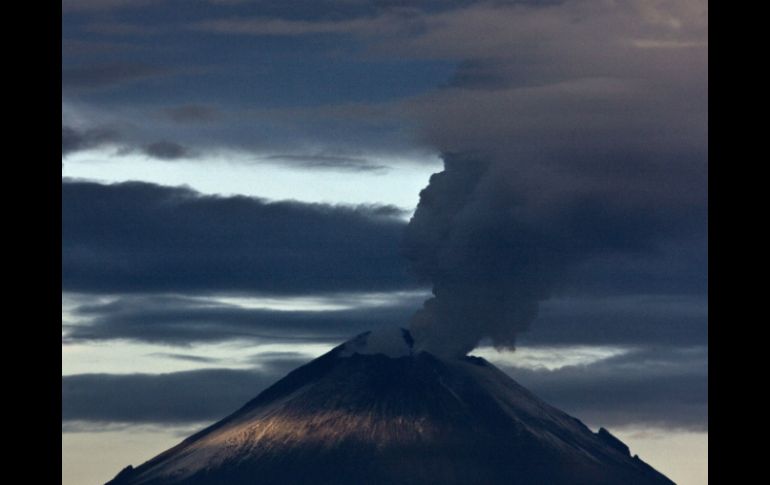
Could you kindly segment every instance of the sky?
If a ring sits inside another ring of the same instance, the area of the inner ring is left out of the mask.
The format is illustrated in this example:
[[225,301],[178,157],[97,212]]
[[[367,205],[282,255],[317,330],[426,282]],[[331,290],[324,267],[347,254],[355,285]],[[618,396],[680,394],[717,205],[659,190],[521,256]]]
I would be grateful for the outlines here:
[[707,303],[708,11],[704,0],[517,0],[295,0],[62,0],[62,485],[103,484],[128,464],[137,465],[233,411],[289,371],[362,331],[395,325],[413,328],[431,348],[482,355],[548,402],[581,419],[593,429],[606,426],[643,459],[681,485],[700,485],[708,482],[708,307]]

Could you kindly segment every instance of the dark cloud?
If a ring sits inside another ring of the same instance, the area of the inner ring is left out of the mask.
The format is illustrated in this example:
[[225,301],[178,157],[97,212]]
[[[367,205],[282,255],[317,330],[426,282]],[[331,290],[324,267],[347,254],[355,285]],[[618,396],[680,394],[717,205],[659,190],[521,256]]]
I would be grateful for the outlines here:
[[[406,18],[457,10],[469,7],[475,4],[490,4],[498,6],[514,5],[546,6],[561,3],[561,0],[496,0],[492,2],[485,0],[359,0],[355,1],[337,0],[296,0],[289,4],[279,0],[261,1],[256,4],[237,0],[213,0],[214,4],[230,7],[221,9],[219,13],[242,16],[255,16],[262,19],[291,21],[295,24],[279,24],[284,26],[293,25],[291,29],[280,29],[277,33],[296,35],[321,31],[330,31],[334,33],[344,33],[346,30],[326,29],[320,26],[328,26],[330,22],[339,22],[357,19],[371,19],[386,15],[398,15]],[[263,29],[257,29],[257,33],[264,33]],[[239,33],[237,28],[234,33]]]
[[65,325],[66,341],[124,339],[164,344],[183,345],[200,342],[213,342],[229,340],[304,340],[311,339],[335,342],[345,340],[359,333],[381,327],[396,325],[405,322],[422,297],[418,296],[404,297],[390,305],[371,306],[350,309],[317,311],[251,309],[204,299],[197,300],[183,297],[149,296],[124,297],[105,304],[81,305],[71,311],[80,323]]
[[299,294],[347,291],[381,291],[415,286],[397,250],[405,222],[393,216],[400,210],[388,207],[351,207],[293,202],[269,202],[256,198],[205,196],[188,189],[165,187],[143,183],[128,183],[109,185],[64,180],[62,184],[62,287],[64,291],[103,293],[173,291],[248,291],[279,294]]
[[691,240],[669,241],[659,243],[658,248],[651,252],[631,254],[605,254],[591,258],[580,264],[564,278],[577,293],[613,295],[622,294],[675,295],[704,297],[708,290],[708,240],[704,238],[696,238]]
[[165,140],[161,140],[144,146],[142,149],[143,153],[154,158],[162,160],[173,160],[192,157],[192,155],[188,148],[178,143]]
[[[329,300],[343,306],[354,305],[350,309],[313,311],[246,308],[208,298],[190,298],[166,296],[123,296],[106,303],[81,303],[68,311],[73,319],[63,326],[66,332],[65,342],[122,339],[183,346],[201,342],[216,342],[230,340],[296,340],[311,339],[332,342],[341,341],[361,332],[392,325],[403,325],[424,298],[421,292],[391,295],[378,305],[366,305],[363,297],[352,294]],[[700,296],[632,295],[602,297],[583,295],[579,297],[556,298],[542,303],[536,325],[520,338],[524,345],[603,345],[704,346],[708,344],[708,311],[706,298]]]
[[577,417],[593,427],[655,427],[668,430],[679,428],[695,431],[708,431],[708,376],[707,365],[708,355],[706,347],[679,348],[657,347],[639,350],[588,365],[565,367],[554,371],[513,368],[505,369],[509,374],[544,400]]
[[[227,198],[203,196],[189,190],[136,183],[107,186],[91,183],[63,182],[63,290],[90,293],[138,293],[103,304],[80,305],[73,313],[80,319],[69,331],[69,339],[128,339],[184,345],[198,341],[218,341],[239,338],[267,338],[296,337],[335,340],[385,324],[404,324],[421,295],[402,295],[388,307],[316,312],[247,309],[210,300],[145,294],[149,292],[209,292],[247,291],[271,294],[310,294],[396,290],[415,287],[397,250],[404,224],[401,210],[387,206],[349,208],[289,202],[273,203],[243,197]],[[688,246],[660,253],[646,251],[662,227],[654,218],[633,222],[634,213],[616,215],[630,227],[626,236],[612,218],[592,216],[596,225],[573,228],[567,223],[554,223],[550,232],[536,232],[537,228],[510,223],[508,232],[496,232],[497,242],[489,246],[476,236],[481,261],[474,271],[457,264],[451,251],[425,252],[425,257],[444,258],[462,271],[454,313],[445,320],[464,326],[472,321],[476,326],[484,313],[471,305],[489,304],[485,293],[502,278],[511,281],[514,269],[533,292],[553,275],[561,261],[596,252],[610,258],[601,264],[585,262],[552,286],[560,291],[559,297],[543,307],[538,318],[539,325],[524,339],[531,343],[585,343],[620,344],[653,343],[703,344],[707,339],[708,311],[701,283],[705,280],[702,256],[681,267]],[[533,243],[553,238],[548,255],[523,243],[510,244],[527,235]],[[645,256],[639,261],[623,264],[609,256],[619,251],[636,251]],[[440,244],[456,244],[464,251],[474,246],[433,231]],[[486,211],[469,212],[469,220],[497,224],[497,218],[480,218]],[[613,228],[606,241],[597,236],[605,226]],[[353,294],[343,304],[361,308]],[[479,331],[473,338],[488,337]],[[444,264],[425,259],[426,264]],[[519,252],[508,256],[513,247]]]
[[221,118],[222,114],[218,109],[211,106],[192,104],[183,105],[166,108],[162,110],[163,115],[169,119],[178,123],[203,123],[215,121]]
[[[189,29],[189,25],[231,19],[244,23],[254,16],[272,23],[302,24],[358,22],[365,26],[378,9],[365,2],[246,2],[215,6],[209,3],[166,0],[132,9],[131,2],[106,2],[104,6],[125,7],[106,14],[86,9],[98,7],[99,2],[77,2],[84,10],[63,17],[63,34],[72,48],[63,60],[63,99],[86,108],[77,114],[90,123],[99,122],[91,118],[110,116],[136,125],[135,147],[166,138],[184,146],[200,147],[201,152],[241,152],[246,155],[321,152],[330,157],[355,158],[351,153],[363,153],[367,157],[412,154],[416,151],[402,120],[358,116],[354,119],[336,116],[342,111],[431,89],[451,69],[450,62],[426,62],[364,61],[350,51],[358,48],[326,40],[319,43],[298,45],[290,39],[259,39],[260,48],[252,49],[253,41],[242,42]],[[385,171],[381,163],[358,163],[318,159],[299,168]],[[110,43],[132,48],[85,53],[83,47],[95,44]],[[297,111],[306,108],[319,110],[329,106],[323,120]],[[210,106],[216,106],[218,112],[212,117]]]
[[62,67],[62,89],[91,89],[108,87],[126,83],[139,81],[160,76],[168,75],[170,71],[164,68],[136,63],[115,63],[84,66]]
[[92,40],[62,38],[61,44],[62,50],[62,60],[64,61],[69,59],[97,57],[100,55],[110,55],[115,56],[138,49],[137,46],[128,42],[113,42],[102,40],[98,41]]
[[[642,146],[648,140],[689,138],[692,145],[705,125],[706,3],[691,0],[651,6],[636,0],[619,4],[590,1],[553,2],[549,1],[375,1],[223,2],[213,3],[169,0],[111,13],[118,20],[166,32],[161,41],[148,42],[145,35],[127,33],[120,40],[146,48],[145,52],[105,56],[92,68],[66,61],[66,69],[106,71],[94,77],[110,80],[117,63],[133,77],[137,66],[178,66],[181,58],[187,68],[212,68],[205,76],[190,76],[179,82],[141,84],[140,89],[97,94],[94,104],[125,109],[129,106],[166,106],[169,102],[215,104],[230,113],[237,108],[344,106],[351,103],[398,105],[399,119],[375,130],[368,126],[372,115],[341,126],[329,117],[316,125],[298,117],[284,125],[272,118],[230,124],[217,133],[206,133],[206,138],[226,147],[268,145],[271,153],[297,149],[294,144],[303,140],[309,148],[376,148],[386,153],[398,144],[434,150],[459,151],[474,145],[491,148],[506,140],[511,152],[573,151],[573,140],[592,140],[598,144],[635,136]],[[265,35],[245,42],[181,28],[205,22],[258,32],[339,32],[350,35],[299,40]],[[70,41],[93,40],[77,15],[65,20],[64,29]],[[130,5],[133,1],[76,1],[63,9]],[[185,139],[165,132],[163,136],[186,145],[200,138],[201,133],[192,133]],[[424,140],[414,140],[414,123],[422,124]]]
[[347,18],[353,16],[362,16],[383,11],[399,10],[418,11],[437,11],[460,8],[477,3],[493,3],[499,5],[514,5],[518,4],[539,5],[550,5],[562,2],[554,0],[496,0],[492,2],[485,0],[310,0],[294,0],[289,4],[280,0],[201,0],[197,3],[184,0],[163,0],[154,2],[147,0],[62,0],[62,8],[63,12],[116,10],[152,6],[159,10],[198,3],[201,8],[190,8],[194,13],[203,12],[216,12],[259,13],[268,17],[304,19],[337,18]]
[[307,355],[299,352],[295,352],[287,351],[283,352],[279,351],[275,351],[271,352],[263,352],[253,355],[250,359],[251,362],[256,365],[261,365],[265,362],[284,362],[295,363],[308,361],[310,360]]
[[380,164],[374,163],[370,160],[365,158],[323,155],[273,155],[265,157],[266,160],[284,162],[288,164],[311,169],[324,169],[355,172],[378,172],[383,173],[388,171],[390,167]]
[[469,59],[459,63],[454,74],[447,84],[450,87],[457,88],[480,89],[495,89],[509,87],[513,82],[510,77],[506,75],[503,62],[492,59]]
[[222,359],[197,355],[193,354],[175,353],[159,352],[155,352],[147,355],[151,356],[191,362],[208,364],[213,363],[217,363],[222,361]]
[[[704,348],[668,349],[662,350],[640,350],[585,366],[566,367],[553,371],[516,368],[503,368],[507,373],[548,402],[579,418],[594,428],[653,427],[706,431],[708,412],[708,384],[705,365],[707,354]],[[261,356],[261,370],[238,370],[222,369],[200,370],[163,374],[132,374],[128,375],[88,374],[66,376],[62,378],[62,414],[64,422],[96,422],[151,423],[171,425],[216,420],[234,411],[291,370],[307,361],[307,357],[284,355],[275,357]]]
[[537,322],[527,333],[521,335],[521,341],[528,344],[644,345],[681,346],[708,345],[708,304],[705,296],[647,295],[599,297],[584,295],[580,297],[551,299],[541,304]]
[[134,7],[142,7],[154,2],[148,0],[62,0],[62,12],[64,13],[78,11],[100,11]]
[[[62,158],[75,152],[112,145],[116,148],[116,155],[125,155],[139,151],[150,157],[167,161],[185,158],[194,158],[196,154],[185,146],[178,143],[166,140],[162,140],[146,144],[140,147],[136,147],[136,142],[129,141],[128,133],[111,126],[99,126],[91,128],[77,129],[70,126],[62,125]],[[122,126],[123,130],[130,127]]]
[[172,27],[167,25],[165,28],[158,26],[153,26],[149,25],[145,22],[134,22],[108,21],[98,20],[89,23],[85,29],[88,33],[114,37],[135,37],[143,36],[146,38],[153,36],[159,36],[169,31]]
[[119,132],[113,128],[104,127],[84,129],[77,129],[73,127],[62,125],[62,158],[75,152],[94,148],[115,142],[121,138]]
[[132,374],[124,375],[102,374],[82,374],[62,377],[62,422],[73,421],[120,422],[141,423],[174,424],[217,420],[236,410],[262,390],[303,362],[290,362],[284,361],[259,371],[219,369],[189,371],[166,374]]

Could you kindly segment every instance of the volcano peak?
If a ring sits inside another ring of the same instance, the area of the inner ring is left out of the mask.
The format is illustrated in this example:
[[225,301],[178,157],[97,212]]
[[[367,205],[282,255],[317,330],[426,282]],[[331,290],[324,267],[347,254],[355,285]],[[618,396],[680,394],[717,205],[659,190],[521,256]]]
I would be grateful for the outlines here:
[[393,358],[409,356],[413,355],[414,351],[414,341],[409,331],[404,328],[393,326],[362,333],[344,343],[340,355],[344,357],[348,357],[354,354],[369,355],[381,354]]
[[604,429],[596,433],[576,419],[542,401],[486,360],[469,357],[444,360],[427,352],[415,352],[409,331],[399,328],[361,334],[284,377],[234,413],[138,467],[125,469],[108,485],[244,485],[248,484],[381,485],[539,484],[564,485],[671,485],[671,481],[631,454],[626,446]]

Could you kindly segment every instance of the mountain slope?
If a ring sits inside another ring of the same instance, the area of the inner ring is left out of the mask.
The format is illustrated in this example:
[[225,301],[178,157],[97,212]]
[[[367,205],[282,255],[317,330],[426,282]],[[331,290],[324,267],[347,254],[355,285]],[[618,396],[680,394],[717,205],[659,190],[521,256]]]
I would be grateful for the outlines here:
[[401,330],[397,338],[362,334],[286,376],[231,415],[136,468],[128,467],[107,485],[369,484],[373,485],[480,484],[648,485],[673,483],[639,459],[629,455],[627,447],[605,430],[594,433],[578,420],[545,403],[481,358],[443,359],[425,352],[413,353],[409,333]]

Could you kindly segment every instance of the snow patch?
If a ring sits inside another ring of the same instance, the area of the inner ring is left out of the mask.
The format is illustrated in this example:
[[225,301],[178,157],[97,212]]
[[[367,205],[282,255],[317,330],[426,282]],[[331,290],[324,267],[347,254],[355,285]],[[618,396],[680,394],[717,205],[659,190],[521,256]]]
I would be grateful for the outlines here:
[[386,327],[362,334],[346,342],[344,347],[340,355],[344,357],[349,357],[356,353],[364,355],[382,354],[392,358],[403,357],[412,355],[413,347],[412,349],[413,341],[411,336],[407,330],[396,326],[391,327]]

